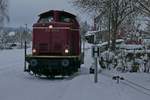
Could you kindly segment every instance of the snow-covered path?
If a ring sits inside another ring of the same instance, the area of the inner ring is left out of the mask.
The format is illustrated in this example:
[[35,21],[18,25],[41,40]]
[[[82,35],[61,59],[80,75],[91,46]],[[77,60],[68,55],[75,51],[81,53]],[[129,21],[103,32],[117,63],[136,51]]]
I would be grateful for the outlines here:
[[[50,80],[43,78],[39,78],[31,76],[27,73],[24,73],[23,70],[24,57],[23,56],[24,51],[22,50],[10,50],[0,51],[0,100],[149,100],[150,96],[141,92],[134,89],[122,82],[119,84],[115,83],[117,82],[111,79],[113,78],[105,76],[111,72],[104,72],[105,74],[103,74],[99,74],[98,77],[98,82],[96,85],[94,82],[94,75],[88,74],[88,69],[90,66],[92,62],[91,53],[90,49],[86,49],[86,54],[85,63],[86,64],[82,65],[81,72],[76,76],[72,78],[68,79],[58,79]],[[148,88],[150,88],[150,79],[146,79],[150,76],[150,74],[132,74],[128,73],[122,75],[124,76],[147,87]],[[149,95],[150,94],[149,90],[144,92],[149,92]]]
[[52,98],[54,99],[52,100],[57,100],[61,99],[61,95],[62,97],[65,90],[66,90],[69,83],[69,81],[61,80],[53,80],[41,79],[31,76],[27,73],[24,73],[23,70],[23,62],[24,64],[23,58],[24,60],[23,55],[24,51],[22,50],[15,50],[11,51],[7,50],[9,51],[2,51],[0,57],[1,55],[0,68],[0,100],[46,100]]

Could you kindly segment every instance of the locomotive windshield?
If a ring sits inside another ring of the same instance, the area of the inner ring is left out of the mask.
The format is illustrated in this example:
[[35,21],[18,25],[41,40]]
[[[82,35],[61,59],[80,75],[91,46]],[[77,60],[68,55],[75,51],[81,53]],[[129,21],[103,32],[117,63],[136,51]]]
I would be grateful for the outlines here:
[[53,16],[43,16],[45,17],[41,17],[38,21],[38,23],[48,23],[53,21]]
[[73,20],[74,19],[69,16],[66,15],[62,15],[60,16],[60,20],[61,22],[65,22],[69,23],[73,21]]

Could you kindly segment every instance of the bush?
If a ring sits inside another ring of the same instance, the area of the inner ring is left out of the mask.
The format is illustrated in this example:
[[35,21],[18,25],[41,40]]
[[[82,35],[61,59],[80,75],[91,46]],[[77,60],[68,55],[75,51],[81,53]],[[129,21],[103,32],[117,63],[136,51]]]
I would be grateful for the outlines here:
[[132,68],[130,72],[137,72],[139,69],[139,64],[138,63],[134,63],[132,66]]

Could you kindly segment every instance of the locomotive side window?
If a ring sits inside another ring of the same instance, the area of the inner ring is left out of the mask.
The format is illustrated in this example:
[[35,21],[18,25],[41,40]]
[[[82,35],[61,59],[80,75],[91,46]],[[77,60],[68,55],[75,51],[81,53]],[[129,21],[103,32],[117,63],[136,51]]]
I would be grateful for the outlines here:
[[39,23],[48,23],[53,21],[53,16],[49,16],[47,17],[41,17],[38,22]]

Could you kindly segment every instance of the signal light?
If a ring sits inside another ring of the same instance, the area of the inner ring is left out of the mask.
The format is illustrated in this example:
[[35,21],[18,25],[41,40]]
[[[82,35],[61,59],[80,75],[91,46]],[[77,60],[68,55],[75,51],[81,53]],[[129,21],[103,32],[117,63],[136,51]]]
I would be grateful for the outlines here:
[[69,50],[67,49],[65,49],[65,53],[68,54],[69,52]]
[[53,27],[53,25],[49,25],[49,29],[52,29]]
[[34,49],[33,48],[32,53],[36,53],[36,49]]

